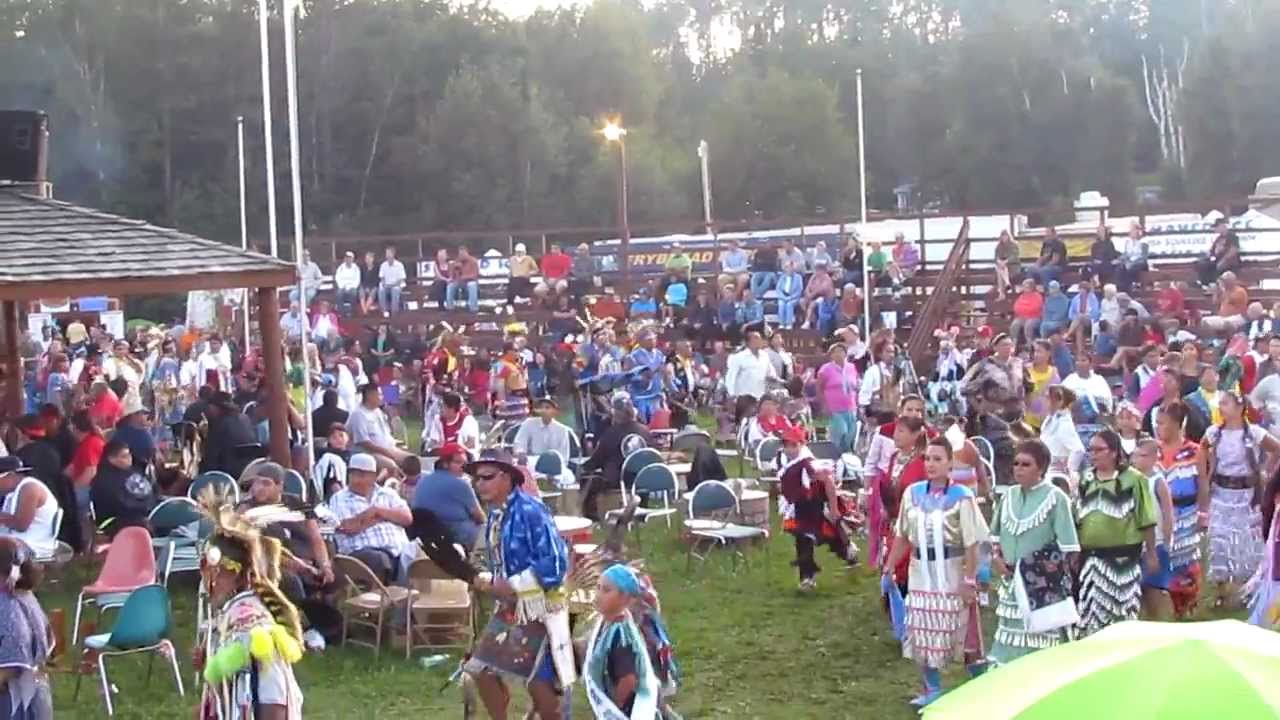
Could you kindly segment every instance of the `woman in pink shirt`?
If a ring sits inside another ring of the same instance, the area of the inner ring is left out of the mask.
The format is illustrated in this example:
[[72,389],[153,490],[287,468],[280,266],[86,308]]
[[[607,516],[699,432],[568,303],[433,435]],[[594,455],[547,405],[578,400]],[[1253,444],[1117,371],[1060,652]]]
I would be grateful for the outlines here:
[[847,349],[843,343],[835,343],[829,349],[829,361],[818,370],[817,379],[824,407],[829,417],[828,435],[839,452],[844,453],[852,450],[858,427],[857,412],[857,397],[860,378],[856,366],[847,360]]

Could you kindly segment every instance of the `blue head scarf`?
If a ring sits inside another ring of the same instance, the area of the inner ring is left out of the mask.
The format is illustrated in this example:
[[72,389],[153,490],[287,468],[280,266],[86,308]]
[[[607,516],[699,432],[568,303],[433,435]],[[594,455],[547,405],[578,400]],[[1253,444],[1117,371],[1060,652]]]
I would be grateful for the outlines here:
[[622,593],[634,597],[641,595],[641,589],[639,581],[633,570],[623,564],[614,564],[602,573],[602,577],[607,580]]

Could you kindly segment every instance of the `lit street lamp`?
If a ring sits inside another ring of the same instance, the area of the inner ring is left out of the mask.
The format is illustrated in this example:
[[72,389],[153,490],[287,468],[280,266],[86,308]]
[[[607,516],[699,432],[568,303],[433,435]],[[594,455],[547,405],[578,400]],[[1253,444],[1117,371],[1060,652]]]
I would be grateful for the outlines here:
[[622,239],[621,254],[622,272],[620,293],[624,303],[628,302],[630,290],[629,250],[630,236],[628,213],[628,176],[625,143],[626,129],[615,119],[609,120],[599,132],[609,142],[616,142],[619,149],[619,169],[618,220],[621,226],[621,235]]

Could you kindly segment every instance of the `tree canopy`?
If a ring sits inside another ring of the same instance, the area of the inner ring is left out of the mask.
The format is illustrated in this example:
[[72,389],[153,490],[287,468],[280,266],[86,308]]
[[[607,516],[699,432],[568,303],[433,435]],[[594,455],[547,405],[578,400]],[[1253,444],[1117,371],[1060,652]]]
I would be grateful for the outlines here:
[[[616,153],[596,132],[606,117],[620,116],[626,127],[633,223],[697,219],[701,213],[697,144],[708,140],[716,214],[719,219],[853,214],[859,204],[855,75],[862,68],[865,86],[867,164],[872,207],[892,207],[895,188],[910,184],[919,204],[980,208],[1058,204],[1089,188],[1125,201],[1146,177],[1206,198],[1239,196],[1261,175],[1280,173],[1280,80],[1268,40],[1280,33],[1280,4],[1263,0],[664,0],[607,0],[510,19],[485,2],[461,5],[438,0],[305,0],[299,35],[301,132],[307,223],[315,232],[409,232],[434,229],[611,223],[614,215]],[[229,240],[237,234],[235,117],[247,118],[251,227],[262,236],[265,204],[256,0],[9,0],[0,7],[0,107],[47,109],[53,131],[51,174],[59,196]],[[281,230],[288,228],[288,168],[279,16],[272,18]],[[1148,81],[1163,79],[1177,131],[1161,136]],[[1170,153],[1180,134],[1186,156]]]

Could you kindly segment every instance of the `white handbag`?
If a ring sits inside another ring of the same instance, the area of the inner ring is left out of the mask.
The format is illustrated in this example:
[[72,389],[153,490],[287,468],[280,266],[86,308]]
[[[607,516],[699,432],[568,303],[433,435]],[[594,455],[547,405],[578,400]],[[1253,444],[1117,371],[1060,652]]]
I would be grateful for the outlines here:
[[1027,632],[1039,633],[1052,631],[1077,624],[1080,618],[1074,599],[1069,596],[1062,600],[1034,610],[1031,607],[1021,571],[1021,560],[1014,571],[1014,594]]

